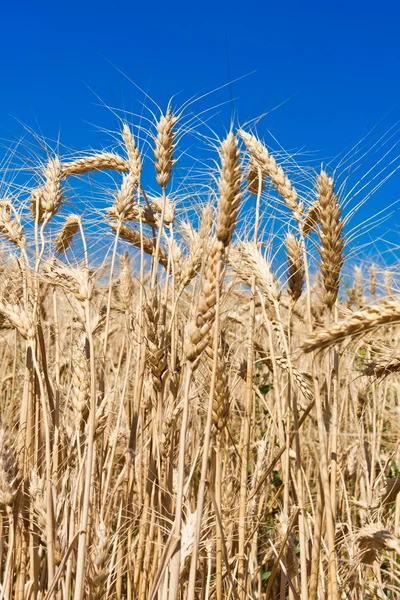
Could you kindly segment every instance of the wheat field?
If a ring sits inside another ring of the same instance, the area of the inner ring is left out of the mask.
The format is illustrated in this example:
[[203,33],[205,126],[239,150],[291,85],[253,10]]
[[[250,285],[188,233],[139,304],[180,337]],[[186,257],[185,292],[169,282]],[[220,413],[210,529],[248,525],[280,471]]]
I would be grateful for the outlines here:
[[[0,207],[1,258],[0,269],[0,565],[0,600],[138,599],[142,600],[271,599],[289,600],[400,598],[400,366],[399,343],[400,302],[391,270],[353,259],[343,187],[335,179],[341,175],[326,167],[297,168],[287,154],[271,152],[251,127],[233,128],[220,140],[209,142],[209,155],[181,173],[180,142],[190,124],[179,111],[170,109],[150,119],[147,132],[121,121],[115,148],[67,156],[49,151],[44,160],[37,160],[24,184],[2,184]],[[86,203],[86,195],[103,197],[104,205]]]

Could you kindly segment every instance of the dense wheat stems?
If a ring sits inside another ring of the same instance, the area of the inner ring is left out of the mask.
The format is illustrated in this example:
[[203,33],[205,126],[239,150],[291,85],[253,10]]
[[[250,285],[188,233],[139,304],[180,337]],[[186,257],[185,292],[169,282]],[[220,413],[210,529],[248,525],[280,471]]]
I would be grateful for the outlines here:
[[[209,124],[185,105],[176,112],[143,113],[137,125],[122,124],[120,153],[91,151],[66,159],[50,153],[36,164],[34,189],[25,162],[14,179],[4,175],[0,223],[0,599],[81,600],[85,598],[127,600],[318,599],[398,597],[400,569],[395,559],[400,547],[399,355],[400,319],[396,271],[385,264],[380,239],[375,245],[377,266],[368,273],[355,236],[348,235],[345,254],[343,223],[358,216],[351,196],[345,198],[323,170],[317,177],[301,157],[288,155],[286,172],[255,135],[228,133],[219,147],[220,164],[214,164],[210,138]],[[354,198],[361,199],[356,187],[366,185],[363,177],[355,181]],[[346,162],[338,174],[348,180]]]

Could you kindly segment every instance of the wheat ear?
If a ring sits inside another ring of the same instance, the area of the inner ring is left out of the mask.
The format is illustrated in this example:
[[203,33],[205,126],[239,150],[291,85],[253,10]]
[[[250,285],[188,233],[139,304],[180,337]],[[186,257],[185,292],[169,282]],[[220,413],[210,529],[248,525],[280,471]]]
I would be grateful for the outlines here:
[[247,187],[249,192],[255,196],[262,192],[264,188],[264,180],[263,173],[259,165],[251,155],[248,166],[247,177]]
[[130,168],[129,163],[121,157],[112,153],[105,152],[103,153],[97,154],[77,159],[68,163],[64,163],[61,167],[61,176],[64,178],[70,176],[82,175],[88,172],[106,170],[113,170],[121,172],[127,172]]
[[369,270],[369,292],[371,296],[375,296],[376,292],[376,281],[377,269],[375,265],[371,265],[370,269]]
[[344,239],[343,238],[343,224],[341,220],[341,212],[338,199],[334,191],[333,180],[329,178],[325,171],[321,171],[317,178],[318,200],[320,207],[320,239],[321,243],[320,252],[320,268],[323,278],[325,291],[323,300],[330,309],[334,305],[338,295],[341,269],[343,264]]
[[19,223],[19,218],[13,209],[11,201],[12,200],[4,199],[0,201],[0,231],[6,238],[10,242],[21,249],[25,247],[26,243],[23,226]]
[[128,125],[124,124],[123,128],[122,135],[125,145],[128,157],[129,169],[135,178],[137,182],[139,182],[142,169],[142,165],[139,151],[137,147],[135,142],[134,137]]
[[240,155],[235,136],[231,131],[221,145],[220,151],[222,164],[221,168],[219,186],[219,206],[216,235],[217,239],[222,242],[226,246],[231,242],[233,233],[236,223],[241,198],[240,183],[241,185]]
[[294,304],[301,296],[304,285],[304,275],[305,273],[303,259],[301,242],[295,238],[294,234],[288,234],[286,238],[286,245],[288,257],[288,293]]
[[278,165],[274,157],[270,155],[268,151],[262,143],[254,136],[248,133],[243,130],[239,130],[239,135],[242,139],[252,157],[262,170],[263,174],[269,178],[287,205],[293,212],[298,217],[301,211],[301,206],[298,202],[298,196],[297,192],[284,172],[281,166]]
[[317,199],[310,207],[304,217],[302,225],[302,232],[305,237],[310,234],[318,224],[320,219],[320,205]]
[[76,215],[70,215],[66,220],[61,230],[57,236],[55,240],[55,249],[57,253],[65,253],[70,246],[72,242],[74,237],[78,231],[81,223],[80,217]]
[[[130,228],[125,225],[121,225],[119,232],[119,236],[123,239],[139,249],[141,249],[143,243],[143,248],[144,252],[151,256],[153,255],[154,251],[154,247],[153,240],[149,238],[145,237],[141,237],[140,232]],[[160,248],[158,260],[159,260],[160,264],[167,268],[168,260],[167,254],[164,249]],[[116,232],[118,227],[117,223],[109,223],[114,232]]]
[[400,321],[400,303],[396,300],[385,300],[382,304],[370,306],[361,311],[355,312],[349,319],[339,323],[331,325],[328,329],[324,329],[316,332],[309,336],[306,341],[302,346],[303,350],[307,352],[328,347],[337,343],[349,337],[360,335],[373,328]]
[[173,157],[175,134],[173,130],[178,119],[173,114],[171,109],[169,108],[164,116],[163,114],[157,124],[157,135],[155,139],[155,146],[154,153],[155,159],[156,179],[161,188],[165,188],[169,183],[174,163]]

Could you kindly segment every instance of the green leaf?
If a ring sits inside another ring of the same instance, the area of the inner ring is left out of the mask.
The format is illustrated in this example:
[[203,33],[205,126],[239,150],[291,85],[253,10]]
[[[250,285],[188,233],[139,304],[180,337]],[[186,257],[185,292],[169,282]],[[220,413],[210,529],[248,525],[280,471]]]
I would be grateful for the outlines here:
[[258,387],[259,390],[262,395],[266,395],[272,388],[273,390],[273,384],[271,383],[267,383],[269,384],[263,384]]

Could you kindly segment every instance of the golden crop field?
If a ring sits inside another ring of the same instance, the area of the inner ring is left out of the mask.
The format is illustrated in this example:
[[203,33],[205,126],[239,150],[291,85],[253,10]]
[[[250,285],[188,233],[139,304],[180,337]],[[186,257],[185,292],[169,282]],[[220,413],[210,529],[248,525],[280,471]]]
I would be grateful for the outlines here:
[[348,232],[350,192],[340,183],[340,168],[297,165],[295,156],[270,150],[252,127],[230,129],[221,140],[211,136],[207,140],[208,154],[182,170],[180,144],[190,124],[181,113],[170,108],[148,121],[148,130],[121,121],[114,149],[73,154],[48,151],[44,160],[30,161],[26,182],[9,180],[5,164],[0,205],[1,260],[0,265],[0,600],[125,599],[129,600],[282,599],[298,600],[400,598],[400,353],[400,305],[392,270],[362,261]]

